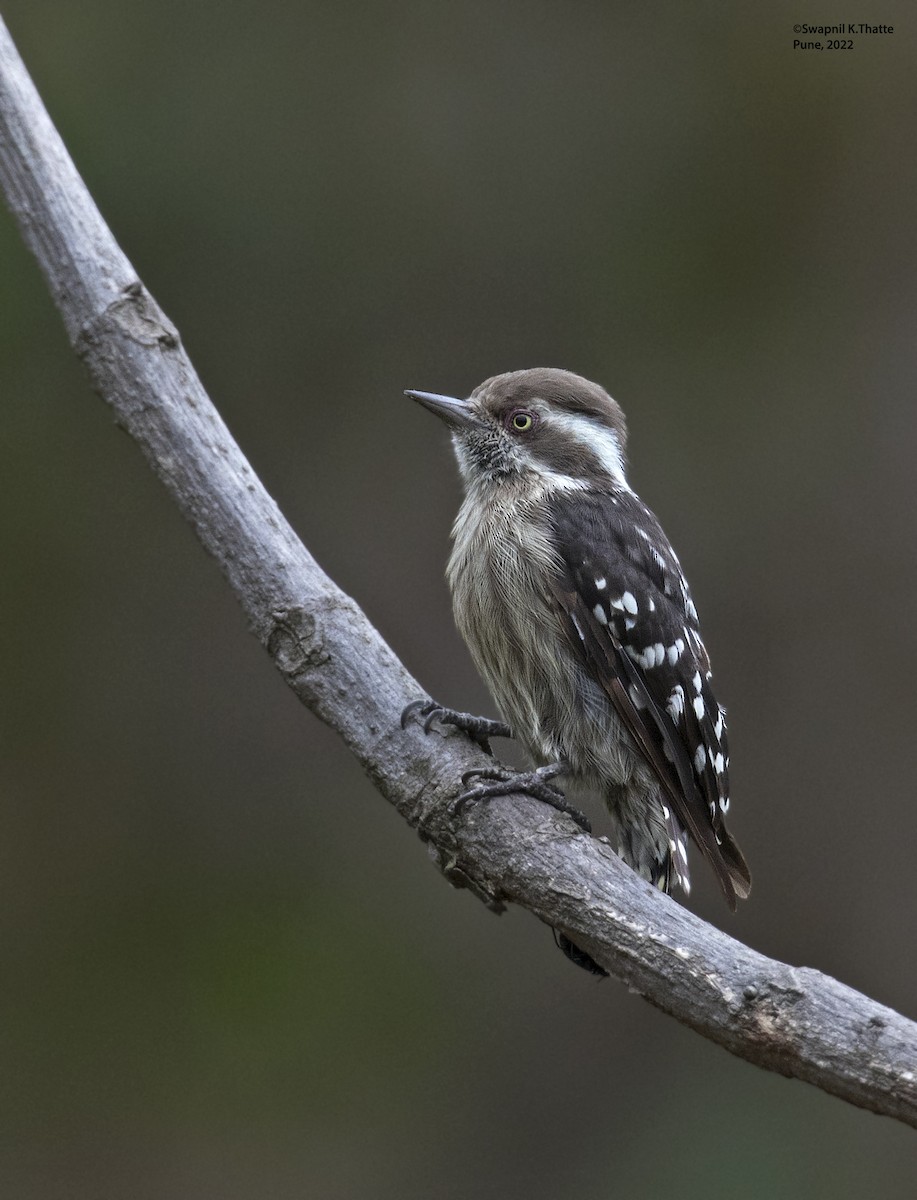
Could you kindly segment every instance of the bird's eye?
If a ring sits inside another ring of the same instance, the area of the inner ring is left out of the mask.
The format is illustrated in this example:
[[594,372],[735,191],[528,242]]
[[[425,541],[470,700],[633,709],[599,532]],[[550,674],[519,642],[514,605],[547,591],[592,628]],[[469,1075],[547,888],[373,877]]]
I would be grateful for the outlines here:
[[527,432],[532,428],[534,422],[531,414],[524,411],[518,411],[511,416],[511,425],[514,430],[518,432]]

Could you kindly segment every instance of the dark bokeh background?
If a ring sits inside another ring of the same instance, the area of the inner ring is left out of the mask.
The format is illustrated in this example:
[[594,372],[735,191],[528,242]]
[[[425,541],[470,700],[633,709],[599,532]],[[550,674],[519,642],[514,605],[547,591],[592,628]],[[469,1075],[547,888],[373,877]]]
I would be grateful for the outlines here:
[[[301,536],[435,696],[476,710],[492,709],[453,628],[442,570],[459,489],[443,431],[399,394],[408,386],[463,394],[491,372],[540,364],[567,366],[604,383],[629,413],[634,484],[659,514],[687,567],[731,721],[736,831],[756,873],[753,899],[731,918],[698,863],[695,909],[766,953],[822,969],[915,1017],[917,560],[915,343],[917,42],[910,3],[842,14],[837,6],[597,3],[212,3],[6,0],[5,16],[56,122],[117,238],[180,331],[218,407]],[[399,1198],[914,1197],[917,1153],[913,1132],[735,1060],[609,982],[599,985],[567,964],[543,927],[518,911],[496,920],[468,895],[451,891],[332,735],[298,705],[253,639],[223,581],[72,358],[37,269],[0,213],[2,812],[0,839],[0,1193],[19,1198]],[[894,36],[857,39],[852,52],[793,52],[794,20],[895,22]]]

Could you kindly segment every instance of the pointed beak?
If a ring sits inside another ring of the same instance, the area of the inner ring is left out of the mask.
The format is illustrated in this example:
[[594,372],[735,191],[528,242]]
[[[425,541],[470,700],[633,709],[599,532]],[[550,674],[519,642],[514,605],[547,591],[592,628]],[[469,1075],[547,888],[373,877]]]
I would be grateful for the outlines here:
[[406,390],[405,394],[439,417],[453,430],[457,432],[481,427],[482,423],[472,411],[469,401],[422,391]]

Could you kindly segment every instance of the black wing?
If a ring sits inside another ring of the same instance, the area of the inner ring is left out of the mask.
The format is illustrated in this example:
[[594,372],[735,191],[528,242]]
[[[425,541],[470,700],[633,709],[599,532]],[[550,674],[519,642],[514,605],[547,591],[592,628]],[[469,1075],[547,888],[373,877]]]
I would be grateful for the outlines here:
[[713,695],[708,657],[699,634],[696,611],[676,557],[656,518],[633,493],[581,492],[556,497],[552,504],[552,519],[563,564],[553,589],[572,647],[613,702],[616,711],[647,758],[677,818],[711,864],[730,906],[750,892],[750,873],[739,848],[727,832],[722,815],[728,810],[728,750],[724,714]]

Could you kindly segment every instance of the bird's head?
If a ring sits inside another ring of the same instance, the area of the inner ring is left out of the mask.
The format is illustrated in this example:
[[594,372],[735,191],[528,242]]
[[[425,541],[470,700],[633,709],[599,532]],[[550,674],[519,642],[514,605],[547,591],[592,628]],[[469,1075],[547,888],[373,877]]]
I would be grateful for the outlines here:
[[478,386],[466,400],[419,391],[405,392],[442,419],[452,431],[454,447],[466,486],[507,482],[525,476],[550,488],[627,487],[624,472],[626,436],[625,416],[615,401],[598,385],[568,371],[551,368],[535,368],[496,375]]

